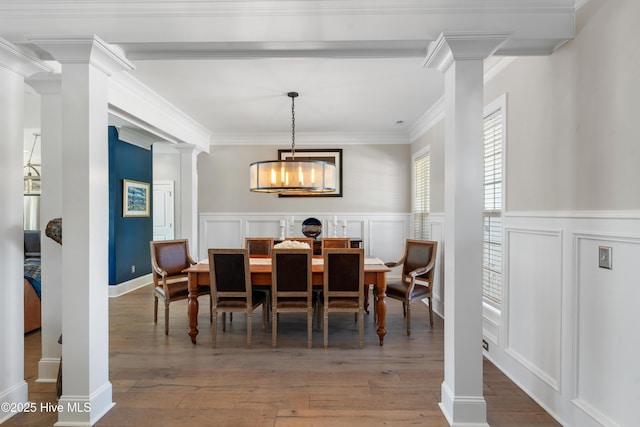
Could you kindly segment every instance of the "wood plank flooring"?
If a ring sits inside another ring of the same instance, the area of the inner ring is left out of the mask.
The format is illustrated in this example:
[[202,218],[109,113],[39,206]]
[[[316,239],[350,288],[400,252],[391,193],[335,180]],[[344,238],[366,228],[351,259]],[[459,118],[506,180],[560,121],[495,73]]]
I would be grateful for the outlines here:
[[[224,333],[219,324],[217,348],[212,349],[207,297],[200,297],[198,345],[192,345],[187,334],[186,301],[172,303],[169,336],[164,335],[161,309],[158,326],[152,323],[152,290],[146,287],[110,301],[110,374],[116,406],[97,422],[96,426],[239,426],[287,427],[312,426],[449,426],[438,407],[443,376],[443,321],[436,316],[433,329],[428,326],[427,308],[418,304],[413,311],[412,336],[406,337],[400,302],[388,300],[387,333],[384,347],[379,347],[372,315],[365,315],[365,347],[359,350],[357,327],[352,314],[336,314],[329,319],[329,349],[322,347],[322,332],[314,332],[312,349],[306,348],[306,327],[304,315],[281,314],[278,332],[278,349],[272,349],[270,324],[263,331],[260,311],[253,316],[253,348],[245,348],[246,316],[236,314]],[[490,426],[556,426],[560,425],[493,365],[484,360],[484,391]],[[55,402],[55,384],[35,382],[40,351],[40,332],[25,336],[25,373],[29,386],[29,398],[35,402]],[[51,426],[58,420],[55,414],[17,414],[2,426]]]

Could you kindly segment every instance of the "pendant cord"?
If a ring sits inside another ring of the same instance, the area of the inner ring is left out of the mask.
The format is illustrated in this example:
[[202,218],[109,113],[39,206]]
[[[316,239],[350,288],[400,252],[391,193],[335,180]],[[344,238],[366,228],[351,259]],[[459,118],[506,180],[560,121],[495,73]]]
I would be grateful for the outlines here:
[[291,96],[292,101],[292,105],[291,109],[292,115],[292,159],[295,159],[295,97]]

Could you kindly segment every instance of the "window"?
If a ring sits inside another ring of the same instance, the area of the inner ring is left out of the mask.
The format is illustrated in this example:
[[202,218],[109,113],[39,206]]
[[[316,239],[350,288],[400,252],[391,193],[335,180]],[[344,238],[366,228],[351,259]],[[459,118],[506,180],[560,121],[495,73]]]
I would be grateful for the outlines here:
[[504,137],[503,120],[503,108],[497,108],[484,118],[484,196],[483,219],[483,295],[485,299],[495,304],[500,304],[502,296],[502,228],[503,190],[503,141]]
[[414,223],[414,238],[419,239],[428,240],[429,236],[428,219],[430,208],[430,152],[427,150],[423,152],[419,152],[414,155],[413,167],[414,175],[414,205],[413,209]]

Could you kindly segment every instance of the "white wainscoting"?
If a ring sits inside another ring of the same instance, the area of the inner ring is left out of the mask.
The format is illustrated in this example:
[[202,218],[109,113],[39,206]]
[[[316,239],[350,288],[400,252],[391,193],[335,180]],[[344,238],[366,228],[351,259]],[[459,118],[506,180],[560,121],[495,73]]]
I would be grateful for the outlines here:
[[561,330],[558,326],[561,322],[562,282],[562,230],[518,228],[505,227],[505,246],[509,261],[506,266],[504,277],[509,286],[505,287],[504,298],[508,320],[505,324],[505,351],[555,390],[560,392]]
[[443,243],[444,233],[444,213],[433,213],[429,215],[429,239],[439,242],[438,245],[433,287],[432,292],[432,297],[433,309],[440,317],[444,317],[444,282],[443,284],[444,259],[443,255],[444,251]]
[[208,248],[243,248],[245,237],[272,237],[276,239],[280,237],[280,229],[281,220],[285,220],[288,226],[293,215],[294,219],[292,228],[286,227],[285,236],[304,237],[302,233],[302,223],[306,218],[313,217],[319,219],[323,225],[323,231],[320,237],[334,237],[333,220],[337,217],[338,225],[335,236],[342,237],[342,221],[347,220],[346,237],[357,239],[362,239],[362,245],[367,256],[375,256],[385,261],[399,260],[403,254],[406,239],[411,235],[411,213],[385,214],[353,213],[343,214],[339,213],[326,215],[296,212],[296,213],[268,213],[263,214],[249,213],[201,213],[199,219],[200,223],[199,250],[200,258],[206,257]]
[[[492,344],[485,355],[541,405],[564,425],[580,427],[640,425],[640,413],[635,406],[640,399],[640,335],[637,316],[640,289],[636,267],[640,262],[640,212],[533,212],[529,213],[507,213],[504,218],[505,231],[503,277],[503,302],[499,308],[485,306],[484,335]],[[598,267],[598,246],[609,246],[612,251],[612,270]]]

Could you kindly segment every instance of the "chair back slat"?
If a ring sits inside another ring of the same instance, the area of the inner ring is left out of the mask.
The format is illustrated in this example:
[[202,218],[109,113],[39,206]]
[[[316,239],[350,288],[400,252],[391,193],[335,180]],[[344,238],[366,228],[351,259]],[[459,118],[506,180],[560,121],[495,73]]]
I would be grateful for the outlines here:
[[327,276],[329,291],[354,292],[359,292],[359,279],[361,258],[359,252],[330,251],[326,251],[326,258],[325,269]]
[[211,268],[215,282],[215,288],[217,292],[237,292],[242,293],[247,292],[247,285],[245,282],[246,275],[245,266],[245,252],[229,253],[218,253],[214,252],[210,255],[214,258],[210,261]]
[[310,262],[311,256],[311,250],[307,249],[274,249],[272,257],[272,267],[274,282],[273,284],[277,292],[307,292],[309,285],[307,280],[311,267]]

